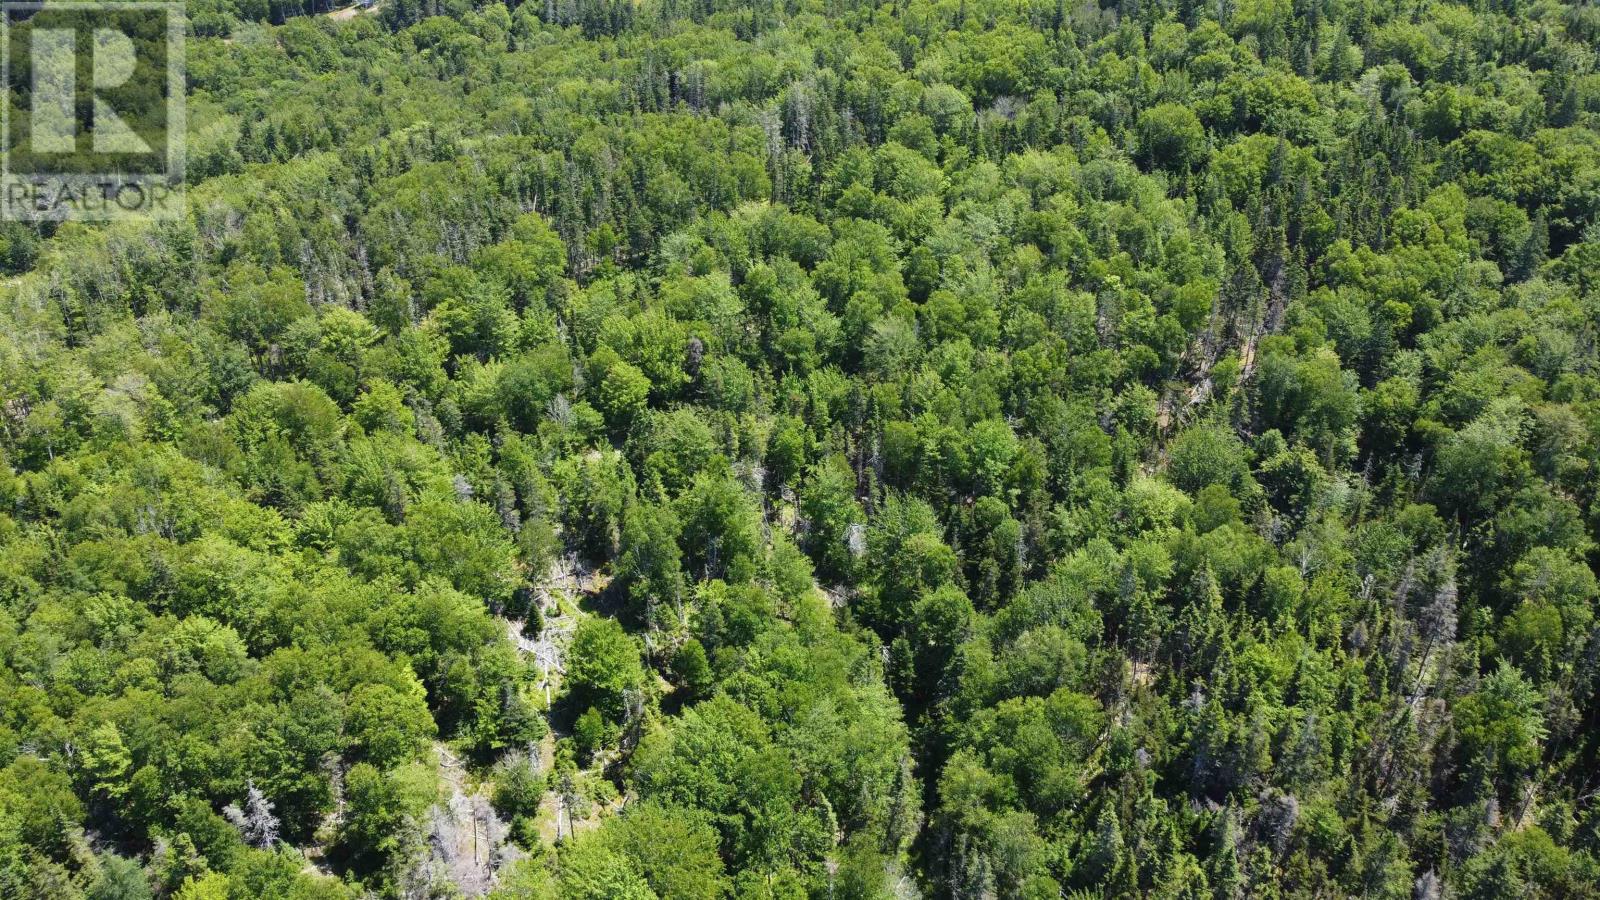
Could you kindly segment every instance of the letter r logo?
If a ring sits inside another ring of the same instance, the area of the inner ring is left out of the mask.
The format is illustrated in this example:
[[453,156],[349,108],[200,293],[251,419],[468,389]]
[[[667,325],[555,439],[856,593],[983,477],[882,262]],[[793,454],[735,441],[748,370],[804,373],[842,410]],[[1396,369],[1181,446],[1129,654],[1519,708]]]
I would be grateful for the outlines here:
[[[77,151],[77,33],[75,29],[41,28],[33,32],[31,54],[34,77],[31,116],[33,148],[38,153],[72,153]],[[152,149],[117,113],[101,95],[100,91],[120,87],[132,78],[137,64],[134,43],[128,35],[115,29],[95,28],[92,34],[93,151],[97,153],[149,153]]]
[[0,221],[109,221],[132,217],[176,217],[184,213],[185,125],[184,0],[0,0]]

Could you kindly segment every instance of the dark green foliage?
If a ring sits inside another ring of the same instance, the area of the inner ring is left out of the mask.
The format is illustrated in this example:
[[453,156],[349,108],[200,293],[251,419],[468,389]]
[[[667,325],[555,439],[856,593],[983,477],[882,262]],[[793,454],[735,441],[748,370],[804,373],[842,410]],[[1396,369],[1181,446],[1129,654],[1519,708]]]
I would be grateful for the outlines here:
[[1600,500],[1600,78],[1593,60],[1600,15],[1577,3],[974,3],[379,0],[376,12],[328,17],[328,4],[191,0],[189,210],[179,221],[0,229],[0,875],[0,896],[213,898],[450,894],[435,817],[458,789],[490,802],[527,858],[495,874],[508,897],[1033,897],[1594,897],[1600,880],[1596,667]]

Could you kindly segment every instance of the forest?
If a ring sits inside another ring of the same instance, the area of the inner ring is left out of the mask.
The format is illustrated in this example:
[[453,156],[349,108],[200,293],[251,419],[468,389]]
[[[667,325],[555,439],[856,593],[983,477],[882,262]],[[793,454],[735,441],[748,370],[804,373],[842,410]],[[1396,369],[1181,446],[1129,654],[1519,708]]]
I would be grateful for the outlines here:
[[0,226],[0,897],[54,900],[447,900],[882,900],[886,899],[1600,898],[1600,7],[1581,0],[714,0],[387,0],[335,10],[314,0],[187,0],[188,212],[177,219]]

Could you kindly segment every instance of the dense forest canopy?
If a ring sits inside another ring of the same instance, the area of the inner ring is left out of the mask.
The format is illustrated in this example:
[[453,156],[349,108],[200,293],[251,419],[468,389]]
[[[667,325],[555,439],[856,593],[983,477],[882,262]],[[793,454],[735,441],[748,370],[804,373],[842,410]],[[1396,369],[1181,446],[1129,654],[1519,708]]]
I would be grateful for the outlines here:
[[273,0],[190,0],[188,215],[176,221],[0,228],[0,896],[110,900],[495,896],[501,898],[1583,897],[1600,895],[1600,624],[1595,621],[1600,530],[1600,7],[1556,0],[1101,0],[541,0],[382,0],[368,12]]

